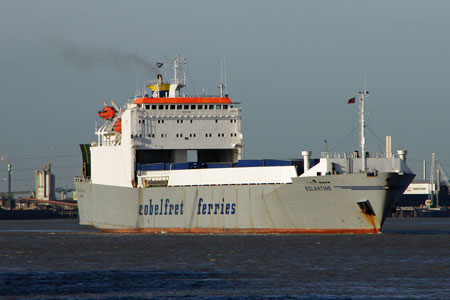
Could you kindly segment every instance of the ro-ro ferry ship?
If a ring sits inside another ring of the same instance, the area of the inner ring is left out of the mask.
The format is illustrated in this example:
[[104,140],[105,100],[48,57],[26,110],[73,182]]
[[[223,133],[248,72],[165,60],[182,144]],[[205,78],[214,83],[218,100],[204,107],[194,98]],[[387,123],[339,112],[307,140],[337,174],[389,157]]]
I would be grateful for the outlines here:
[[[173,61],[174,79],[165,83],[161,75],[149,87],[151,95],[138,96],[121,108],[114,103],[105,106],[99,114],[105,122],[96,132],[97,140],[88,145],[81,145],[83,156],[83,176],[75,179],[79,210],[80,224],[93,226],[105,232],[190,233],[379,233],[385,219],[414,176],[406,163],[406,151],[373,155],[366,154],[364,135],[364,102],[367,92],[359,92],[358,102],[360,106],[361,151],[349,153],[322,153],[320,159],[311,159],[311,151],[302,151],[302,158],[294,161],[268,160],[243,160],[242,112],[240,104],[232,101],[224,92],[223,85],[220,85],[220,96],[211,97],[201,96],[191,97],[180,93],[187,81],[180,78],[186,62],[177,58]],[[197,157],[196,162],[187,162],[189,150],[195,150]]]

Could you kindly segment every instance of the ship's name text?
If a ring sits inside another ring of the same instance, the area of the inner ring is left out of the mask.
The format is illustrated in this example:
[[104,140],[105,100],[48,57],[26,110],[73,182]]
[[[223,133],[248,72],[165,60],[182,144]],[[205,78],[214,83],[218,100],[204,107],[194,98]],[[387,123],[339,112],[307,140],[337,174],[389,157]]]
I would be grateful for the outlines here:
[[332,191],[332,190],[331,186],[305,186],[305,190],[308,191]]

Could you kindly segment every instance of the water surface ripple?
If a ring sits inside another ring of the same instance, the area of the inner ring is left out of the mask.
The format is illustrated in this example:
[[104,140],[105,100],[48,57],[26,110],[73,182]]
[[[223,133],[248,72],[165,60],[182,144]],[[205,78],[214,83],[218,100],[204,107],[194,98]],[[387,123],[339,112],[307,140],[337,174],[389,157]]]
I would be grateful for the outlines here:
[[388,219],[383,234],[375,235],[159,235],[137,234],[103,234],[69,220],[0,221],[0,299],[281,299],[450,299],[450,258],[448,254],[450,243],[450,219]]

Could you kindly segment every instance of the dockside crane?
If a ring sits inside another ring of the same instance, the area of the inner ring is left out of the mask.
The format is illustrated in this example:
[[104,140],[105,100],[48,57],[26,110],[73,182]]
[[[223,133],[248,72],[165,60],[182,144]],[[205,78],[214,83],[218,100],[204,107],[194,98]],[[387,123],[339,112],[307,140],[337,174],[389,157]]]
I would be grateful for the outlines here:
[[[434,196],[436,193],[436,208],[440,207],[439,206],[439,199],[438,195],[440,188],[441,176],[445,184],[446,184],[448,195],[450,195],[450,184],[447,176],[443,168],[437,159],[435,153],[432,153],[431,169],[430,176],[430,187],[428,200],[426,201],[426,205],[430,207],[433,205]],[[434,176],[435,172],[437,173],[436,182],[436,183],[434,181]],[[435,184],[436,184],[436,188],[434,190],[433,187],[434,183]]]

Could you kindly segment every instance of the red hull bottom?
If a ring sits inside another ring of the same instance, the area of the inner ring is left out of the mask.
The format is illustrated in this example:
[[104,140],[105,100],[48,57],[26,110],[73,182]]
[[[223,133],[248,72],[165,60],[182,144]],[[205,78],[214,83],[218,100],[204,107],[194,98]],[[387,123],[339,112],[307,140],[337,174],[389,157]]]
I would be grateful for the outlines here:
[[143,233],[162,234],[166,233],[171,234],[376,234],[380,233],[380,229],[371,228],[373,229],[232,229],[210,228],[134,228],[122,228],[120,229],[99,229],[105,233]]

